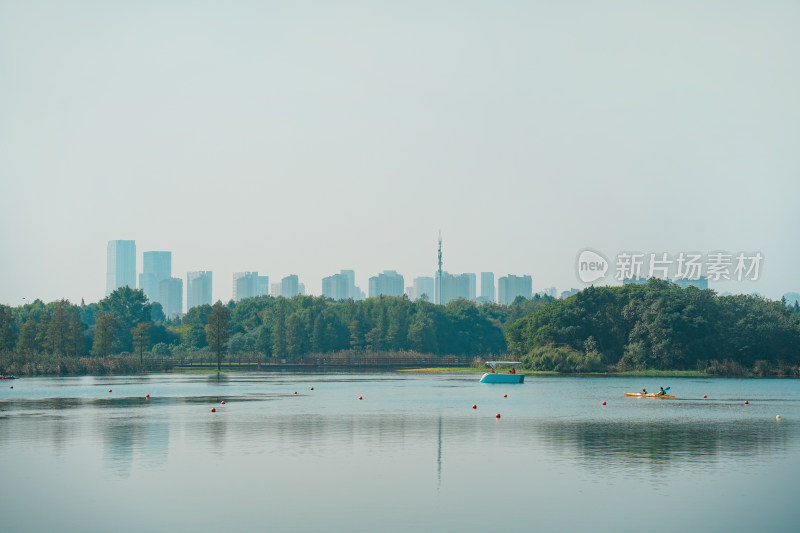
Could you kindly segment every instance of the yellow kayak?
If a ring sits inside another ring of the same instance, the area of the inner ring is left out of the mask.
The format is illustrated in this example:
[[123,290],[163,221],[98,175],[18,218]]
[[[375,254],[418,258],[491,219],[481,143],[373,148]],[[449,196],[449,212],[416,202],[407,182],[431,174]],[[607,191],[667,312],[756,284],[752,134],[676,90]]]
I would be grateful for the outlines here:
[[627,396],[635,397],[658,398],[674,398],[674,395],[663,395],[656,393],[631,392],[630,392],[623,393]]

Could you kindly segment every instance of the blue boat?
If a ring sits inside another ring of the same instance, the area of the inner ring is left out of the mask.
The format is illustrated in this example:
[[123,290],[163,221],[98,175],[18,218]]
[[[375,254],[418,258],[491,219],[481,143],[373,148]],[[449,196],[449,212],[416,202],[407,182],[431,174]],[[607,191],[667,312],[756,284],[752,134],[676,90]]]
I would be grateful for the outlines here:
[[[524,374],[516,373],[516,369],[512,366],[522,364],[517,361],[487,361],[486,364],[492,368],[491,372],[484,373],[480,380],[481,383],[485,383],[520,384],[524,383]],[[511,365],[512,367],[508,373],[502,373],[496,372],[496,367],[502,365]]]

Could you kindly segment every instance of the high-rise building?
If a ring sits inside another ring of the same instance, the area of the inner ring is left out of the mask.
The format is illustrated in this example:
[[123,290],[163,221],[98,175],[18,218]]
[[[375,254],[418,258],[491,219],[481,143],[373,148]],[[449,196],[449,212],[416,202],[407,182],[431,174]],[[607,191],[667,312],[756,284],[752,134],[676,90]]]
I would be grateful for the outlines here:
[[152,302],[164,303],[159,300],[159,285],[162,280],[167,279],[171,277],[171,252],[167,251],[149,251],[143,253],[143,268],[142,272],[139,276],[139,288],[143,290],[146,297]]
[[355,275],[353,270],[341,270],[340,273],[348,278],[348,285],[350,293],[348,297],[353,299],[354,301],[363,300],[363,293],[360,288],[355,285]]
[[161,303],[164,314],[168,318],[173,318],[182,314],[183,310],[183,281],[179,278],[168,278],[159,282],[159,295],[158,302]]
[[281,294],[281,282],[274,282],[270,284],[270,288],[269,295],[276,298],[280,296]]
[[269,295],[269,276],[258,276],[256,280],[256,285],[255,296]]
[[441,273],[437,272],[436,285],[436,293],[439,295],[440,303],[445,304],[453,300],[461,298],[471,300],[475,300],[476,290],[476,277],[474,273],[467,273],[454,275],[445,271]]
[[107,272],[106,295],[109,295],[120,287],[127,286],[134,289],[136,288],[136,250],[135,241],[131,240],[113,240],[108,242],[107,251]]
[[498,283],[498,300],[500,304],[509,305],[519,296],[529,299],[532,297],[532,278],[530,275],[518,276],[510,275],[499,278]]
[[194,307],[201,305],[211,305],[212,301],[212,271],[196,271],[187,273],[187,311]]
[[348,277],[342,274],[335,274],[322,279],[322,293],[323,297],[335,300],[344,300],[350,298],[351,293],[350,286],[350,281]]
[[281,290],[280,295],[285,298],[293,298],[300,294],[300,289],[298,277],[297,275],[292,274],[281,279]]
[[702,290],[708,289],[708,277],[704,276],[701,276],[696,279],[690,279],[686,278],[678,279],[673,280],[673,283],[684,289],[690,286],[696,287]]
[[481,272],[481,295],[479,300],[483,303],[493,303],[496,298],[495,284],[493,272]]
[[404,277],[393,270],[387,270],[380,274],[369,278],[369,297],[375,297],[381,295],[395,296],[402,297],[404,293]]
[[233,276],[232,297],[234,301],[239,301],[246,298],[251,298],[262,295],[267,295],[269,291],[269,280],[268,276],[259,276],[257,272],[235,272]]
[[421,277],[414,278],[413,283],[413,288],[411,298],[415,300],[423,299],[427,301],[432,301],[435,294],[434,278],[423,276]]
[[361,292],[359,288],[355,286],[355,276],[353,270],[341,270],[339,274],[335,274],[322,279],[322,296],[336,300],[345,300],[351,298],[354,300],[361,300]]
[[580,289],[574,288],[570,288],[572,289],[566,290],[561,292],[560,299],[565,299],[570,297],[580,292]]

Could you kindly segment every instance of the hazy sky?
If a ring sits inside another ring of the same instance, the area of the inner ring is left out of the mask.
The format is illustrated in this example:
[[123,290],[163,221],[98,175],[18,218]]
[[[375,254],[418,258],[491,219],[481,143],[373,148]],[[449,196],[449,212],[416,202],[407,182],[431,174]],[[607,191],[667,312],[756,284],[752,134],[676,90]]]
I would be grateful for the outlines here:
[[368,277],[386,269],[397,269],[407,280],[435,271],[438,230],[444,238],[444,269],[454,273],[487,271],[533,275],[534,289],[578,287],[576,255],[587,246],[611,257],[623,250],[677,254],[682,251],[762,253],[760,280],[711,286],[720,290],[761,293],[774,298],[800,287],[800,2],[793,1],[391,1],[78,1],[0,0],[0,303],[17,306],[35,298],[97,301],[104,296],[108,240],[135,239],[138,255],[149,250],[172,250],[174,276],[185,279],[187,270],[213,270],[215,299],[229,300],[233,271],[254,270],[274,281],[295,272],[311,293],[321,293],[321,277],[354,268],[357,282],[366,292]]

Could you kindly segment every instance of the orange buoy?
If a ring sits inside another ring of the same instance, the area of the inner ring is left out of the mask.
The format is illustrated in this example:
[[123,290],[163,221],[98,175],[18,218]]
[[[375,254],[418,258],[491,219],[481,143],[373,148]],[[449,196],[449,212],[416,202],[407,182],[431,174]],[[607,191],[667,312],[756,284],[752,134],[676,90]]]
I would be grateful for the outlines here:
[[603,401],[602,404],[603,405],[605,406],[606,405],[606,401]]
[[211,411],[212,412],[216,412],[216,408],[213,408],[212,406]]
[[475,409],[477,408],[477,405],[475,404],[473,404],[472,408]]
[[498,419],[502,417],[501,416],[498,412],[496,415],[496,419],[497,417]]

